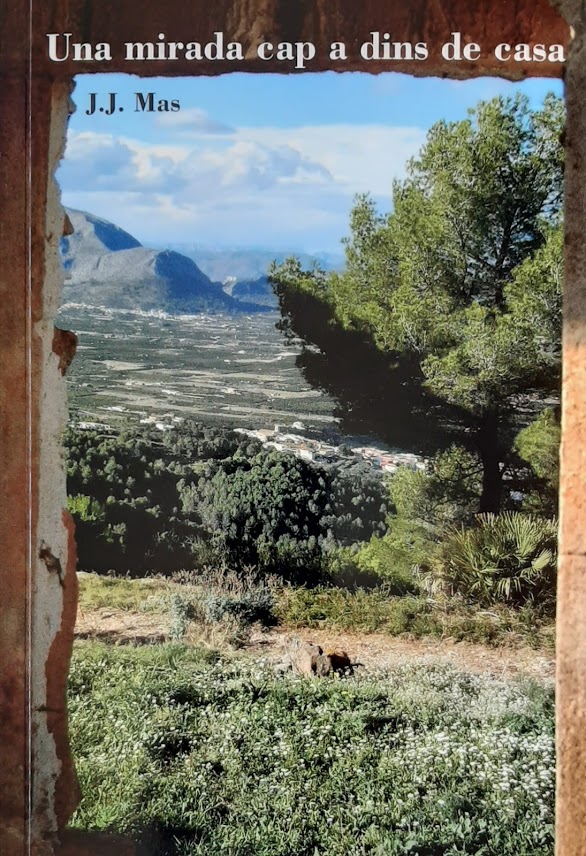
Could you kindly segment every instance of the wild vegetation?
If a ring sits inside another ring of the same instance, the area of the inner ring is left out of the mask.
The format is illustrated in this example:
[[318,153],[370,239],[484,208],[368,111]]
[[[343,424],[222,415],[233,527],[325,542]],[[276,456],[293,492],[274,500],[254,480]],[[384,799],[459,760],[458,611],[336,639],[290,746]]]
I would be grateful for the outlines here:
[[130,572],[135,575],[147,572],[166,572],[226,565],[239,570],[252,565],[263,573],[277,573],[285,580],[316,583],[326,578],[330,567],[329,554],[384,532],[388,499],[383,483],[365,465],[339,465],[325,469],[288,454],[263,449],[260,443],[228,430],[206,428],[188,421],[162,437],[136,432],[105,434],[71,428],[64,439],[68,472],[69,506],[77,523],[80,567],[87,570]]
[[335,397],[344,428],[426,456],[424,469],[401,467],[390,477],[359,463],[318,464],[267,447],[239,433],[186,421],[167,432],[70,430],[65,439],[70,509],[77,524],[80,568],[132,576],[159,575],[155,582],[103,579],[82,584],[82,604],[126,603],[167,613],[172,643],[127,651],[85,644],[76,650],[71,677],[71,731],[85,797],[73,820],[76,825],[129,831],[155,852],[179,854],[437,856],[551,856],[553,844],[553,701],[550,688],[473,676],[440,666],[414,666],[318,681],[277,674],[271,664],[215,653],[193,629],[222,629],[223,639],[236,648],[253,626],[328,629],[464,639],[501,644],[517,638],[544,646],[555,608],[562,248],[562,102],[549,96],[538,111],[519,97],[481,103],[466,122],[438,123],[394,190],[393,212],[382,215],[368,196],[359,197],[351,214],[344,273],[322,271],[290,258],[270,271],[285,330],[307,344],[298,362],[308,382]]
[[419,156],[408,163],[406,179],[395,184],[392,214],[380,215],[369,197],[359,198],[351,214],[344,272],[304,271],[294,258],[274,267],[271,274],[286,328],[311,345],[300,359],[308,379],[334,393],[344,414],[387,441],[428,455],[426,471],[399,470],[387,484],[362,465],[323,466],[265,448],[244,435],[187,422],[159,437],[138,432],[107,436],[72,430],[66,439],[70,504],[78,525],[81,567],[102,571],[161,572],[224,566],[238,572],[246,568],[310,586],[334,580],[382,582],[397,595],[429,590],[440,596],[458,595],[483,604],[501,602],[553,609],[559,419],[556,404],[560,377],[563,153],[559,138],[563,120],[562,101],[548,96],[540,110],[532,110],[524,96],[482,102],[466,121],[434,125]]
[[531,422],[559,392],[561,334],[562,214],[563,151],[560,141],[564,108],[559,98],[547,97],[541,110],[532,111],[525,96],[480,103],[467,121],[438,124],[431,129],[419,156],[408,163],[406,179],[395,183],[392,214],[380,215],[368,195],[359,198],[350,216],[350,235],[346,240],[346,268],[342,274],[303,269],[295,258],[271,269],[286,326],[319,350],[305,354],[307,378],[322,384],[342,402],[341,410],[393,444],[417,443],[432,455],[455,443],[477,464],[479,483],[475,502],[468,511],[497,512],[511,503],[511,488],[526,484],[521,447],[514,445],[520,428]]
[[76,650],[70,676],[70,714],[73,746],[84,798],[73,820],[75,826],[126,830],[146,845],[148,852],[192,856],[216,853],[249,856],[357,856],[371,853],[392,856],[476,854],[550,856],[553,842],[553,691],[534,684],[503,683],[493,678],[462,674],[450,667],[406,666],[378,675],[319,681],[276,675],[264,664],[219,659],[213,654],[179,646],[151,646],[137,650],[85,644]]

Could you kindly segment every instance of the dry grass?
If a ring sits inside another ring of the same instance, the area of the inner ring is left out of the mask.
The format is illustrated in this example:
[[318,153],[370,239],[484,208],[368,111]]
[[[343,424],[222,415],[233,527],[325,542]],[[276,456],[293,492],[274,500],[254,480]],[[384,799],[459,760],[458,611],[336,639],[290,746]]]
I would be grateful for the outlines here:
[[[545,640],[544,644],[527,644],[522,635],[513,631],[500,637],[503,644],[497,645],[450,636],[422,635],[417,639],[413,634],[389,632],[383,621],[382,632],[355,626],[350,612],[320,618],[302,625],[300,612],[294,622],[282,622],[277,628],[269,629],[254,625],[246,628],[246,632],[229,618],[214,623],[194,621],[189,622],[183,641],[191,646],[217,651],[238,651],[253,658],[279,662],[293,635],[326,647],[340,648],[347,651],[353,662],[361,662],[365,671],[374,672],[408,662],[448,663],[466,671],[504,677],[527,676],[542,681],[552,680],[555,670],[552,640],[553,626],[542,628],[541,635]],[[102,577],[92,574],[80,574],[80,604],[76,629],[76,638],[99,640],[115,644],[155,644],[169,640],[172,621],[170,605],[173,594],[190,597],[198,591],[193,581],[177,582],[161,579],[132,580]],[[486,620],[498,621],[496,614],[484,616]],[[218,585],[221,580],[216,576],[207,583]],[[368,604],[359,597],[361,613]],[[231,590],[243,584],[232,581]],[[285,592],[282,598],[291,597],[291,592]]]

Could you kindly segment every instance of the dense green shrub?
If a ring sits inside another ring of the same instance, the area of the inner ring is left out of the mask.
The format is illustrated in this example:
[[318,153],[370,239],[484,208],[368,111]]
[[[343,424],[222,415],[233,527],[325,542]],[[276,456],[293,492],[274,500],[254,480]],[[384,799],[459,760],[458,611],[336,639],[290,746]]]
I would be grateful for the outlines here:
[[478,515],[474,526],[454,530],[443,539],[427,565],[422,568],[423,580],[432,591],[448,595],[459,594],[485,605],[502,602],[514,605],[530,602],[552,608],[555,597],[557,547],[557,524],[554,520],[513,512],[505,512],[498,516],[491,514]]
[[356,554],[355,561],[357,568],[364,574],[370,573],[377,576],[388,592],[393,595],[403,595],[417,592],[420,587],[413,569],[428,556],[429,540],[420,527],[401,518],[390,518],[388,533],[382,537],[373,537],[369,543],[362,546]]
[[515,448],[522,460],[528,464],[532,478],[527,479],[528,485],[524,491],[523,506],[524,510],[533,511],[550,516],[557,513],[559,477],[559,453],[561,438],[561,430],[559,414],[553,408],[547,408],[528,426],[519,433],[515,440]]
[[198,508],[204,526],[211,534],[214,543],[218,548],[218,556],[230,566],[251,565],[278,573],[287,579],[297,579],[302,575],[314,577],[320,573],[323,559],[318,538],[323,532],[320,522],[327,503],[327,484],[321,472],[300,459],[275,452],[263,452],[248,460],[243,460],[232,473],[220,467],[211,480],[201,484],[201,498]]
[[198,573],[194,572],[181,572],[173,576],[173,582],[180,584],[183,590],[174,592],[170,600],[171,623],[170,633],[171,639],[183,639],[192,626],[200,632],[221,627],[225,630],[224,641],[230,643],[244,640],[253,624],[258,624],[267,627],[276,623],[275,609],[279,584],[275,578],[262,578],[250,568],[245,568],[239,573],[223,568]]
[[454,445],[427,461],[425,469],[399,468],[389,481],[390,497],[393,510],[387,519],[387,532],[375,533],[369,542],[361,545],[353,558],[358,572],[377,576],[391,594],[398,595],[417,592],[421,586],[413,570],[425,563],[435,548],[439,535],[447,526],[470,521],[478,508],[481,469],[478,459],[464,448]]
[[80,569],[105,572],[111,569],[138,574],[154,571],[168,572],[185,564],[189,560],[188,539],[196,531],[196,523],[178,512],[177,483],[179,476],[166,456],[159,439],[137,430],[118,433],[76,429],[71,427],[63,438],[67,466],[68,506],[76,523],[76,535]]
[[151,572],[173,573],[181,569],[228,565],[239,570],[253,564],[265,573],[277,572],[286,579],[316,583],[327,576],[332,554],[341,546],[353,546],[384,532],[388,501],[383,483],[366,466],[345,464],[325,468],[305,462],[292,454],[263,449],[259,443],[233,431],[207,428],[188,421],[163,437],[143,431],[101,433],[70,428],[64,439],[67,463],[69,506],[76,523],[80,567],[85,570],[128,572],[136,575]]
[[523,459],[528,462],[537,476],[556,488],[559,480],[559,449],[561,438],[561,429],[558,416],[552,408],[546,408],[537,419],[519,433],[515,441],[515,447]]
[[210,622],[220,621],[227,616],[232,616],[247,624],[258,622],[266,626],[274,622],[273,610],[275,603],[274,593],[268,588],[264,587],[237,595],[209,592],[201,596],[199,603],[206,620]]
[[390,482],[391,497],[396,510],[397,517],[418,525],[432,532],[451,524],[459,524],[469,521],[478,510],[481,491],[481,465],[478,458],[461,446],[453,445],[448,449],[439,453],[427,461],[425,470],[411,470],[407,468],[399,468]]
[[229,467],[219,467],[210,479],[201,480],[188,499],[192,503],[194,493],[200,493],[195,506],[217,550],[216,561],[231,566],[253,565],[265,572],[275,573],[292,582],[315,582],[328,576],[332,555],[336,549],[364,541],[385,529],[386,494],[383,482],[363,466],[343,466],[325,469],[288,454],[263,450],[251,458],[233,457]]
[[207,461],[211,460],[220,461],[230,458],[239,453],[249,458],[263,449],[260,441],[226,428],[209,427],[190,419],[186,419],[172,430],[163,435],[163,445],[168,451],[168,456],[175,460],[191,464],[195,461]]
[[188,598],[183,595],[178,593],[174,593],[171,598],[170,604],[171,618],[171,624],[169,632],[171,639],[178,640],[182,639],[185,635],[190,622],[192,621],[196,614],[195,604],[192,599]]

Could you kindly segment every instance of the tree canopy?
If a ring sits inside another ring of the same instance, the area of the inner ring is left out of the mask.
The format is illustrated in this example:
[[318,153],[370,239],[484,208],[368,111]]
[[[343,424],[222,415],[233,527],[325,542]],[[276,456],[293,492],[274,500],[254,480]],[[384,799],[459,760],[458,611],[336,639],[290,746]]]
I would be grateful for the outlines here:
[[345,271],[327,274],[316,267],[307,272],[294,258],[272,268],[270,273],[287,328],[319,350],[306,352],[301,362],[309,380],[337,397],[350,422],[356,415],[384,440],[429,452],[448,447],[455,439],[478,455],[482,476],[480,511],[499,511],[503,496],[503,475],[515,457],[514,436],[538,414],[544,400],[557,394],[560,378],[563,150],[560,141],[563,119],[563,102],[550,94],[539,110],[532,110],[525,96],[481,102],[465,121],[434,124],[418,157],[408,163],[405,179],[394,183],[392,212],[381,215],[369,194],[358,197],[350,217],[350,235],[345,240]]
[[200,569],[210,563],[239,570],[252,565],[260,572],[274,572],[289,580],[301,580],[314,583],[328,575],[330,555],[339,547],[354,548],[386,530],[387,496],[383,481],[365,464],[345,462],[325,467],[304,461],[294,455],[263,448],[259,441],[229,430],[205,427],[188,419],[164,435],[129,429],[122,433],[102,434],[70,427],[64,438],[68,480],[69,506],[76,522],[80,567],[104,572],[112,568],[137,573]]

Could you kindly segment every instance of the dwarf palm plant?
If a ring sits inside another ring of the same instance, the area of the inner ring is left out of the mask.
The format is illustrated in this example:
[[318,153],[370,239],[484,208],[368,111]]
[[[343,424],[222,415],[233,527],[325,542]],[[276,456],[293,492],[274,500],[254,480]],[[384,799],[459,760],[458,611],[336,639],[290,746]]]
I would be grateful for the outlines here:
[[537,605],[550,606],[554,603],[557,553],[557,521],[515,512],[505,512],[497,516],[491,513],[479,514],[473,527],[452,529],[441,542],[427,566],[421,568],[421,576],[426,589],[435,594],[459,594],[480,604],[487,605],[502,602],[515,605],[531,602]]

